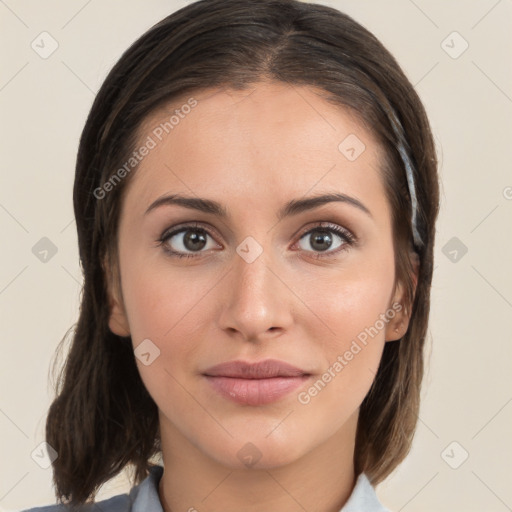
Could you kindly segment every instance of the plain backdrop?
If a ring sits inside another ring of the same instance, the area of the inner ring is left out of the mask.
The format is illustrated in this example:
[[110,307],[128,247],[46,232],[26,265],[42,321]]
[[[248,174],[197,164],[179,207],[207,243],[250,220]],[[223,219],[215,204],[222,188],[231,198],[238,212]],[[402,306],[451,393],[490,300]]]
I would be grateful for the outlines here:
[[[442,202],[437,234],[428,353],[430,357],[422,391],[422,404],[414,443],[409,457],[377,490],[380,500],[393,511],[415,512],[512,511],[511,463],[512,455],[512,342],[510,333],[512,306],[512,174],[511,170],[512,122],[512,1],[340,0],[323,2],[344,11],[373,32],[396,57],[425,104],[436,139],[442,183]],[[53,354],[64,334],[77,320],[81,282],[72,200],[75,159],[79,137],[95,94],[110,68],[130,44],[156,22],[187,3],[183,1],[88,0],[27,2],[19,0],[0,0],[1,65],[0,69],[1,169],[0,200],[0,320],[1,338],[0,381],[0,509],[9,511],[56,502],[51,485],[51,467],[45,468],[38,461],[48,407],[53,397],[48,373]],[[98,500],[130,490],[125,474],[102,487]]]

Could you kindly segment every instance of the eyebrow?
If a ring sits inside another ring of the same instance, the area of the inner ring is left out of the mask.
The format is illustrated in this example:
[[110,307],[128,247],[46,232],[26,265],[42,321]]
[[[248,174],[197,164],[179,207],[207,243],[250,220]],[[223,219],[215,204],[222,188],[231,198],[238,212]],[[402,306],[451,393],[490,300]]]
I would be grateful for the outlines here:
[[[278,212],[278,220],[305,212],[329,203],[338,202],[348,204],[362,211],[373,218],[372,214],[368,208],[356,198],[340,193],[329,193],[310,197],[292,200],[286,203]],[[204,198],[194,197],[188,197],[177,194],[162,196],[154,201],[147,209],[144,215],[157,208],[164,205],[176,205],[214,215],[224,219],[231,217],[224,206],[216,201]]]

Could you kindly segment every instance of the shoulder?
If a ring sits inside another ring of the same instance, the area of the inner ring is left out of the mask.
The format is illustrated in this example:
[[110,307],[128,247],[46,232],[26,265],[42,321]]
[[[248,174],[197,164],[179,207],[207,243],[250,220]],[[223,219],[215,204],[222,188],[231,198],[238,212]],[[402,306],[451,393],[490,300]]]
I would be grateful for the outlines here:
[[[121,494],[102,501],[93,503],[87,503],[80,506],[75,512],[130,512],[131,510],[132,501],[128,494]],[[53,505],[49,505],[27,509],[20,512],[70,512],[73,510],[68,504],[57,504]]]
[[357,478],[355,486],[349,499],[340,512],[359,512],[363,511],[368,512],[392,512],[383,506],[380,502],[374,489],[365,473],[361,473]]
[[158,496],[158,484],[163,471],[163,466],[156,465],[151,467],[149,476],[138,485],[131,488],[130,494],[120,494],[104,500],[97,502],[83,504],[77,509],[72,509],[70,505],[66,504],[58,504],[36,507],[22,510],[21,512],[139,512],[145,510],[158,510],[160,504]]

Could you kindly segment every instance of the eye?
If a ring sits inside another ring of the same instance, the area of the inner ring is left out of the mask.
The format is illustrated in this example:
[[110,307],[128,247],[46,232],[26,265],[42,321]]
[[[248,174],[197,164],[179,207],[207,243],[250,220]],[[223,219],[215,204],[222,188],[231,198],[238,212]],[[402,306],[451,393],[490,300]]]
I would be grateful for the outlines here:
[[[204,248],[209,249],[213,247],[207,247],[208,243],[208,237],[213,238],[208,231],[195,225],[189,225],[166,232],[158,239],[159,245],[163,246],[164,250],[172,256],[180,257],[196,257],[196,253],[200,253]],[[176,249],[169,248],[172,242]],[[219,247],[215,243],[214,246]]]
[[[185,258],[192,258],[201,256],[203,249],[207,250],[215,247],[220,248],[218,244],[214,243],[208,246],[208,238],[214,238],[207,229],[200,227],[196,224],[190,225],[179,226],[165,232],[158,240],[158,245],[163,247],[164,251],[168,253],[171,257]],[[352,233],[344,228],[335,224],[325,222],[319,224],[302,235],[299,241],[299,246],[301,241],[309,238],[309,242],[300,247],[302,249],[307,252],[313,252],[317,259],[333,256],[348,248],[356,243],[356,239]],[[340,241],[337,244],[333,242],[336,238]]]
[[[306,232],[300,239],[299,243],[303,240],[309,240],[302,248],[308,252],[315,252],[317,258],[328,257],[335,255],[344,250],[346,250],[355,243],[355,237],[346,229],[334,224],[327,223],[323,223]],[[340,240],[337,246],[333,238]]]

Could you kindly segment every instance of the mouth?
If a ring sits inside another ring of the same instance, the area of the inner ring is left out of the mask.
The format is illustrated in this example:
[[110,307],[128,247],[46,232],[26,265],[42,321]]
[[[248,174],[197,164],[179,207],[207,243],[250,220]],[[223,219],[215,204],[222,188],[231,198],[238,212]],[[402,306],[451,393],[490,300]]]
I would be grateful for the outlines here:
[[255,363],[248,363],[241,361],[233,361],[214,366],[205,371],[203,375],[214,390],[224,397],[239,404],[257,406],[275,402],[299,387],[311,378],[311,373],[281,361],[271,359]]
[[202,373],[207,376],[218,377],[226,377],[244,379],[263,379],[279,377],[298,377],[310,374],[307,371],[279,360],[272,359],[269,359],[258,362],[252,363],[238,360],[223,363],[213,366]]

